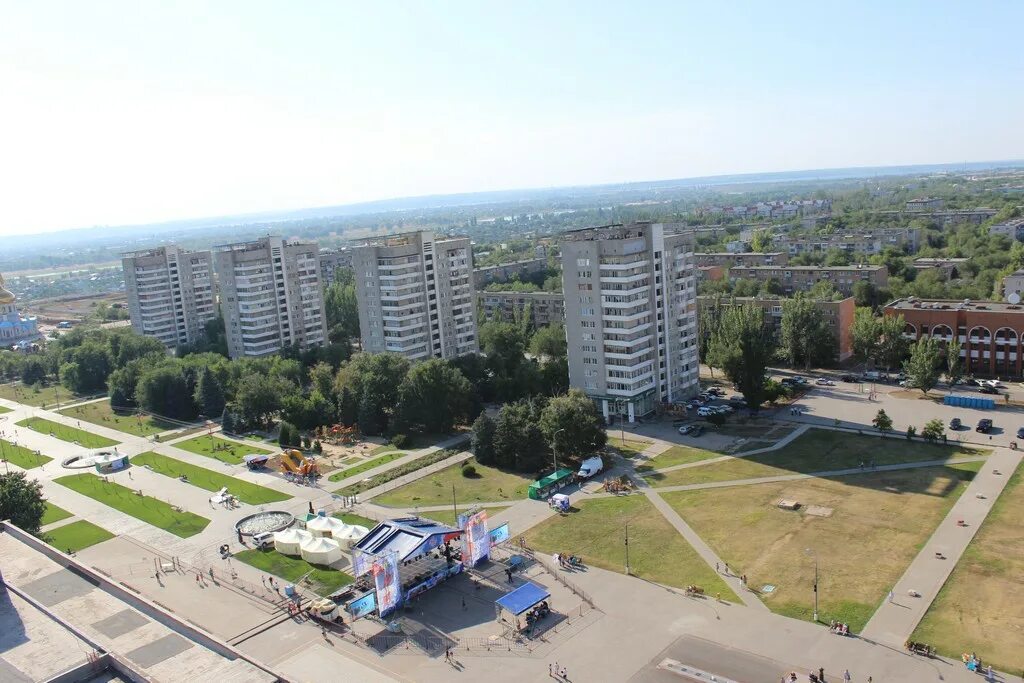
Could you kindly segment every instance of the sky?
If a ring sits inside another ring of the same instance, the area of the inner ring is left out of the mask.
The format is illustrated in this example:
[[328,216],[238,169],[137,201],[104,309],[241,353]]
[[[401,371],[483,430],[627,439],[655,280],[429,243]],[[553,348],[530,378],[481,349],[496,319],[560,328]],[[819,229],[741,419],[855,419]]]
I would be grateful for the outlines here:
[[715,2],[659,1],[385,2],[200,2],[0,0],[0,236],[96,225],[115,225],[329,205],[416,195],[647,180],[735,173],[1024,158],[1024,51],[1018,46],[1024,1]]

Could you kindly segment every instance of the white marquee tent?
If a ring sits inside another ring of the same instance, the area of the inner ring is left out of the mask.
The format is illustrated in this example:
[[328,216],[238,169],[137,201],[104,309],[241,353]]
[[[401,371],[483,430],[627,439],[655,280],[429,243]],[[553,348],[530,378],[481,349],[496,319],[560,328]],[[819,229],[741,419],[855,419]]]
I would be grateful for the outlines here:
[[338,542],[331,539],[321,537],[319,538],[313,538],[303,543],[300,548],[302,558],[311,564],[324,565],[329,565],[342,559],[342,553],[341,548]]
[[347,528],[339,532],[333,533],[333,538],[339,542],[342,548],[348,549],[369,533],[369,531],[366,527],[358,525],[347,525]]
[[274,534],[274,545],[276,550],[283,554],[296,556],[300,554],[300,548],[302,544],[313,539],[312,533],[292,527]]
[[342,521],[334,517],[326,516],[317,516],[306,522],[306,529],[315,536],[327,537],[329,538],[344,531],[349,525]]

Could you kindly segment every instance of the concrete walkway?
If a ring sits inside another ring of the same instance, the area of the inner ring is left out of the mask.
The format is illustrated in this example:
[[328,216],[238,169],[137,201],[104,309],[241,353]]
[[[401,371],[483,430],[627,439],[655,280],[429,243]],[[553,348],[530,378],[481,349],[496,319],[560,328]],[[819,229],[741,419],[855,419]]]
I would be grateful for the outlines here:
[[808,425],[802,425],[773,445],[753,450],[724,455],[714,458],[657,469],[652,472],[645,472],[643,476],[650,476],[650,474],[659,474],[732,460],[774,451],[783,448],[810,429]]
[[[920,621],[982,524],[1024,455],[1019,451],[998,449],[974,478],[892,590],[896,596],[892,602],[884,602],[862,631],[862,637],[886,644],[902,646]],[[917,591],[922,597],[910,597],[909,590]],[[963,520],[967,526],[958,526],[958,520]],[[945,559],[938,559],[935,553],[941,553]]]

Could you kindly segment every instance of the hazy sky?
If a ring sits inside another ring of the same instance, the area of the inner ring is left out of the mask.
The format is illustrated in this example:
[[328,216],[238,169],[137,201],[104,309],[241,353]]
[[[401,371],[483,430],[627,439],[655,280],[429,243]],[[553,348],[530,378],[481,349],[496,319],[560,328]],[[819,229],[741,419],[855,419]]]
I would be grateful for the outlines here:
[[305,207],[411,195],[810,168],[1024,158],[1024,51],[1020,46],[1024,2],[955,1],[769,2],[482,2],[146,2],[0,1],[0,234]]

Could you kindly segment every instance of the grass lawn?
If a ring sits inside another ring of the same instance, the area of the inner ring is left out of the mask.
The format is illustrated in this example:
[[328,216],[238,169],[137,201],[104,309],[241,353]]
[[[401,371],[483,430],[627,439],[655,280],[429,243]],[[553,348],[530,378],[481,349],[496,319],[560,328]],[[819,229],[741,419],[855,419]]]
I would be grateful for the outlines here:
[[39,390],[24,385],[20,383],[0,385],[0,397],[26,405],[39,407],[46,405],[55,405],[58,401],[63,404],[78,398],[60,384],[54,384]]
[[44,540],[53,547],[63,552],[74,553],[114,537],[114,535],[104,529],[84,520],[79,520],[59,527],[44,533]]
[[393,450],[382,456],[369,460],[362,461],[362,464],[357,465],[337,471],[329,475],[328,480],[332,482],[340,481],[385,464],[391,462],[408,454],[406,451],[397,451]]
[[117,413],[112,410],[109,399],[95,402],[83,404],[59,411],[64,415],[72,418],[89,422],[138,436],[148,436],[179,427],[178,425],[155,418],[142,415],[140,419],[129,413]]
[[347,573],[324,566],[311,564],[300,558],[284,555],[272,549],[250,549],[236,554],[234,558],[256,568],[292,583],[297,581],[308,573],[312,572],[306,579],[310,588],[319,595],[325,596],[352,582],[354,578]]
[[264,454],[272,452],[253,445],[238,443],[207,434],[172,444],[175,447],[200,455],[231,464],[239,464],[243,462],[243,456],[250,454]]
[[706,460],[712,458],[721,457],[721,453],[698,448],[676,445],[651,459],[644,465],[638,468],[638,471],[645,471]]
[[5,459],[11,463],[21,468],[26,470],[38,467],[48,462],[52,459],[43,455],[36,455],[35,452],[22,446],[17,446],[12,443],[5,440],[0,440],[0,459]]
[[[450,526],[455,527],[457,522],[457,516],[451,508],[440,511],[421,512],[421,516]],[[508,506],[480,506],[486,510],[489,518],[493,514],[505,509]],[[459,506],[459,514],[465,513],[469,506]]]
[[46,508],[39,526],[44,526],[71,517],[73,514],[49,502],[46,502]]
[[461,472],[462,464],[452,466],[383,494],[373,499],[376,504],[407,508],[430,505],[444,505],[452,502],[454,484],[456,502],[464,504],[505,500],[515,501],[527,498],[527,487],[533,480],[517,473],[505,472],[496,468],[481,465],[471,459],[466,461],[476,468],[476,476],[464,477]]
[[655,486],[687,485],[741,479],[856,468],[862,462],[874,461],[876,465],[881,465],[946,459],[957,457],[988,455],[991,451],[962,445],[935,445],[896,439],[865,436],[828,430],[811,429],[784,448],[743,458],[735,458],[705,466],[684,469],[664,474],[647,474],[647,478]]
[[375,520],[351,513],[334,513],[332,516],[348,524],[363,526],[369,529],[373,529],[379,522]]
[[738,603],[739,599],[730,589],[643,495],[631,495],[584,501],[578,504],[578,510],[563,516],[553,516],[525,533],[528,546],[545,553],[563,552],[581,556],[586,564],[621,573],[625,571],[625,524],[629,525],[630,572],[640,578],[680,588],[690,584],[700,585],[710,597],[720,592],[723,599]]
[[610,432],[608,439],[607,447],[620,453],[623,457],[632,458],[645,450],[653,442],[645,440],[626,439],[624,443],[621,438],[613,436]]
[[81,494],[89,497],[131,516],[183,538],[192,536],[202,531],[209,524],[210,520],[187,511],[176,511],[169,503],[146,495],[139,496],[133,490],[113,482],[104,482],[100,477],[84,473],[57,478],[54,481]]
[[0,406],[0,414],[6,413],[11,411],[13,410],[4,406]]
[[76,443],[86,448],[99,448],[117,445],[120,442],[79,429],[36,417],[32,417],[18,422],[17,426],[24,426],[44,434],[50,435],[65,441]]
[[146,452],[130,458],[133,464],[145,466],[162,475],[175,478],[183,475],[187,477],[188,483],[210,491],[218,491],[224,487],[240,500],[251,505],[259,505],[287,500],[291,497],[281,492],[187,463],[153,452]]
[[379,445],[369,451],[368,455],[373,456],[382,455],[386,453],[398,450],[394,445],[390,444],[382,444],[384,445]]
[[1009,672],[1024,671],[1024,610],[1011,608],[1024,602],[1024,468],[1019,466],[972,542],[962,556],[951,575],[914,633],[912,639],[932,644],[943,654],[955,659],[963,652],[976,652],[985,663],[991,662],[994,668]]
[[[805,550],[811,547],[817,554],[820,566],[819,620],[828,623],[831,618],[848,623],[851,629],[859,632],[937,526],[983,463],[965,464],[853,475],[831,479],[815,479],[735,487],[664,493],[663,497],[729,565],[734,572],[747,574],[751,589],[773,584],[777,589],[761,596],[773,612],[808,620],[812,617],[814,560]],[[782,510],[776,506],[781,499],[797,500],[803,507],[798,511]],[[805,513],[809,504],[832,509],[831,516],[813,516]]]

